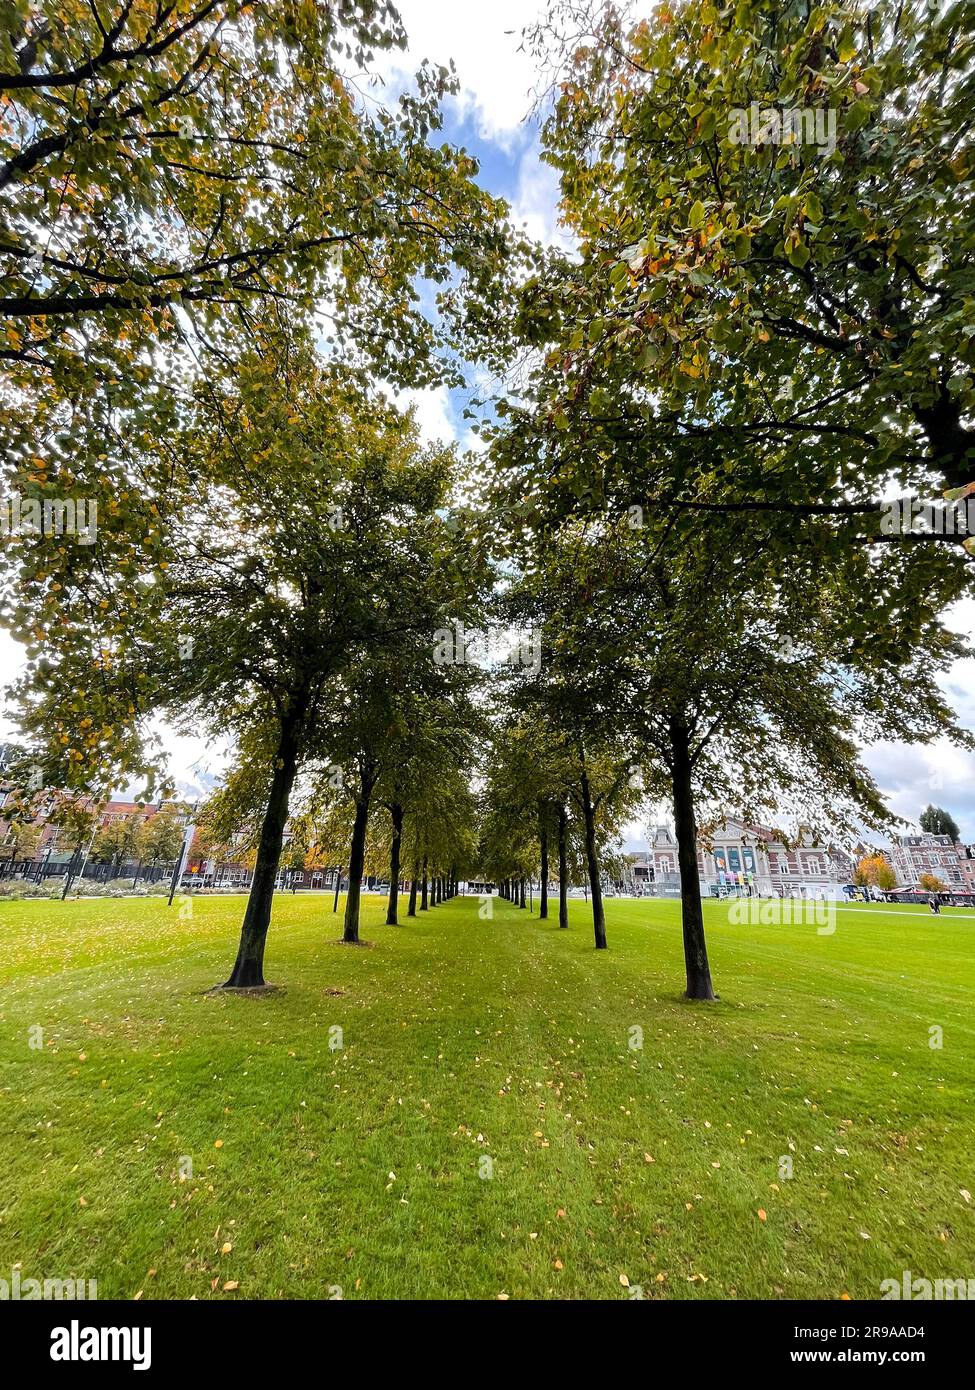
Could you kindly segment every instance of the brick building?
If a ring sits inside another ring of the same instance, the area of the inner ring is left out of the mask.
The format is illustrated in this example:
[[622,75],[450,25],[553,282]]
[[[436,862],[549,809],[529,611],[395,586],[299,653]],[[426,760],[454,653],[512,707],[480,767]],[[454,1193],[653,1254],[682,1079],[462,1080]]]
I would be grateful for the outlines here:
[[[796,845],[786,846],[772,828],[753,825],[731,818],[716,829],[706,841],[700,836],[697,855],[703,893],[714,897],[729,893],[749,893],[764,897],[841,898],[856,866],[852,854],[834,845],[815,845],[809,836]],[[634,877],[638,883],[642,876],[651,891],[660,896],[678,895],[680,887],[676,840],[668,826],[656,826],[651,833],[644,873],[638,876],[634,865]]]
[[971,853],[967,847],[955,844],[948,835],[922,833],[917,835],[895,836],[888,857],[897,876],[899,888],[908,889],[917,885],[922,875],[932,875],[940,880],[952,891],[971,891],[975,878],[975,861],[967,857]]

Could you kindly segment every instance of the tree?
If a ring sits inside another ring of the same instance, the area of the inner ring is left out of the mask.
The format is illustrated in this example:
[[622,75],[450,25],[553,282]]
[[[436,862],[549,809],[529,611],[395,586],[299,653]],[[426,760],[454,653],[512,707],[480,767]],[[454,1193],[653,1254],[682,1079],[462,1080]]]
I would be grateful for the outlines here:
[[38,850],[43,832],[43,825],[17,819],[12,821],[3,840],[7,850],[7,862],[12,867],[18,860],[27,861],[33,859]]
[[[388,847],[390,882],[387,924],[396,924],[400,859],[406,816],[419,817],[423,824],[413,827],[411,839],[414,863],[422,843],[426,858],[446,873],[456,864],[458,841],[464,823],[454,796],[452,833],[448,836],[432,834],[443,799],[433,788],[440,781],[449,789],[477,722],[470,698],[476,675],[467,665],[437,662],[436,635],[449,617],[461,612],[468,618],[477,593],[465,595],[451,583],[444,589],[441,567],[448,556],[451,569],[456,559],[453,540],[445,552],[436,530],[427,527],[419,542],[415,532],[410,538],[414,599],[407,622],[380,647],[364,652],[332,683],[330,704],[316,731],[322,759],[328,764],[326,791],[349,797],[354,808],[348,854],[349,880],[343,940],[351,945],[359,942],[359,888],[365,865],[371,808],[377,800],[388,809],[393,827]],[[477,574],[476,566],[463,566],[469,577]]]
[[859,886],[874,886],[885,892],[893,891],[897,885],[896,874],[889,862],[882,854],[864,855],[858,862],[854,875],[854,882]]
[[94,861],[111,865],[113,876],[117,875],[124,863],[133,860],[141,861],[145,855],[147,830],[145,813],[137,811],[124,816],[113,816],[96,834],[92,847],[92,857]]
[[[966,744],[927,664],[903,633],[893,652],[868,643],[859,624],[877,589],[898,581],[883,568],[865,573],[852,560],[848,573],[821,572],[815,548],[795,536],[785,568],[770,524],[759,542],[754,523],[745,542],[730,519],[701,528],[692,519],[636,528],[602,514],[554,528],[536,540],[528,591],[551,636],[548,683],[566,707],[584,711],[586,720],[614,732],[633,765],[649,776],[648,792],[665,778],[673,799],[680,865],[687,998],[714,998],[705,940],[697,855],[701,819],[721,820],[733,812],[765,824],[784,802],[795,825],[824,838],[832,831],[853,832],[860,818],[880,828],[891,819],[860,760],[856,740],[886,726],[892,737],[928,741],[944,731]],[[932,632],[943,664],[961,648],[934,620]],[[712,620],[719,604],[723,621]]]
[[550,607],[553,568],[543,564],[511,586],[507,600],[509,615],[518,622],[537,626],[542,654],[538,669],[514,667],[507,683],[508,723],[498,730],[492,748],[492,773],[488,789],[488,863],[499,878],[533,876],[547,842],[547,827],[553,820],[559,840],[560,926],[567,925],[568,856],[568,805],[574,808],[589,886],[596,949],[605,949],[607,944],[601,884],[605,854],[641,797],[633,778],[632,751],[618,734],[607,706],[567,679],[559,651],[563,636]]
[[[142,754],[145,726],[152,712],[170,710],[177,725],[194,720],[217,735],[251,738],[255,780],[266,779],[257,859],[237,964],[228,982],[242,988],[261,983],[263,951],[291,790],[301,763],[311,754],[330,683],[344,667],[402,634],[422,635],[429,651],[439,612],[465,594],[482,567],[449,517],[441,514],[451,471],[448,452],[421,446],[415,422],[363,387],[357,374],[318,362],[298,333],[268,331],[236,365],[234,383],[207,382],[198,388],[197,409],[178,437],[159,441],[185,482],[181,505],[169,519],[170,557],[150,587],[118,575],[119,595],[127,605],[143,599],[153,618],[150,630],[134,615],[104,661],[92,668],[92,649],[101,650],[98,632],[85,634],[80,608],[75,628],[66,616],[63,646],[23,681],[25,722],[45,739],[54,768],[81,781],[92,776],[101,758],[108,765]],[[113,710],[112,723],[94,727],[79,689]]]
[[154,866],[160,863],[173,863],[178,857],[182,847],[185,831],[183,810],[175,803],[166,802],[147,820],[145,842],[145,857]]
[[[561,173],[561,212],[580,243],[578,257],[552,252],[523,287],[517,329],[532,352],[515,399],[500,401],[490,436],[499,473],[491,495],[516,560],[537,573],[561,544],[566,593],[555,599],[550,620],[573,689],[592,709],[613,708],[655,777],[666,772],[678,822],[689,996],[711,997],[695,852],[700,808],[717,817],[724,801],[779,796],[793,801],[795,825],[826,822],[823,789],[834,786],[838,821],[855,828],[857,804],[883,824],[888,816],[856,756],[856,742],[888,718],[900,737],[929,741],[938,725],[960,736],[946,704],[910,649],[931,626],[942,668],[962,650],[939,620],[945,607],[970,589],[970,567],[959,550],[883,528],[880,495],[892,476],[921,488],[968,483],[969,341],[955,317],[970,294],[968,191],[948,170],[960,147],[960,97],[970,84],[969,24],[956,7],[922,24],[915,6],[783,8],[760,0],[726,10],[689,3],[658,8],[652,20],[628,27],[614,6],[555,5],[538,38],[554,54],[555,102],[544,132],[545,156]],[[835,104],[847,126],[834,154],[739,141],[729,119],[758,93],[773,107]],[[941,295],[923,268],[920,290],[909,274],[933,227],[944,240],[958,283]],[[905,697],[907,667],[927,682],[915,712]],[[934,180],[923,162],[906,172],[902,204],[900,170],[931,141]],[[904,624],[876,634],[867,604]]]
[[929,804],[919,817],[919,823],[922,830],[929,834],[949,836],[953,842],[957,844],[960,838],[960,832],[957,824],[949,813],[941,808],[937,808]]
[[92,845],[104,808],[87,797],[65,796],[58,796],[50,819],[56,827],[58,841],[71,850],[71,857],[66,867],[62,900],[67,899],[76,873],[83,867],[84,857]]
[[932,893],[942,893],[948,891],[947,885],[937,876],[931,873],[923,873],[919,879],[919,885],[925,891]]
[[[935,8],[917,0],[804,6],[756,0],[726,8],[684,0],[631,25],[615,6],[555,4],[536,37],[560,84],[544,133],[546,157],[562,175],[563,215],[582,246],[578,268],[535,280],[525,308],[539,335],[557,340],[562,381],[552,405],[554,423],[622,438],[656,464],[654,498],[659,505],[833,514],[847,537],[882,534],[880,497],[892,478],[916,490],[963,489],[973,481],[975,345],[966,330],[973,287],[972,157],[967,136],[973,77],[971,8],[957,3]],[[612,385],[637,378],[645,389],[621,409]],[[697,446],[694,465],[669,447],[669,439]],[[957,547],[965,533],[940,538]]]
[[0,135],[0,315],[7,329],[0,357],[18,387],[34,395],[53,386],[64,395],[99,379],[125,394],[140,385],[153,339],[189,342],[219,355],[261,302],[284,301],[309,312],[327,289],[338,339],[351,335],[388,370],[392,357],[419,380],[438,370],[430,353],[437,332],[418,310],[413,285],[418,276],[438,277],[450,258],[464,276],[486,286],[506,245],[496,223],[500,205],[474,186],[475,162],[461,150],[426,139],[440,124],[440,100],[455,87],[447,69],[424,67],[396,113],[359,100],[357,82],[377,51],[406,45],[398,15],[385,0],[352,0],[338,8],[321,0],[244,4],[236,0],[200,0],[180,6],[46,0],[38,6],[6,5],[0,18],[0,89],[5,109]]
[[[199,0],[195,5],[57,4],[6,7],[0,19],[0,367],[0,443],[7,489],[32,507],[80,496],[91,509],[86,542],[65,545],[56,527],[11,541],[0,576],[0,615],[28,654],[25,721],[43,723],[45,785],[106,793],[122,777],[146,777],[145,798],[168,789],[147,726],[160,697],[148,669],[168,590],[164,581],[191,529],[206,530],[207,512],[186,519],[191,504],[213,505],[228,482],[226,467],[205,487],[183,451],[199,442],[209,463],[223,425],[225,455],[242,446],[255,393],[236,392],[240,378],[253,384],[255,359],[284,363],[288,358],[269,322],[309,341],[327,334],[331,364],[379,364],[383,379],[401,387],[459,380],[459,338],[493,352],[504,276],[515,247],[503,204],[476,187],[477,163],[461,149],[429,138],[441,125],[440,100],[454,85],[447,70],[425,68],[397,107],[360,100],[358,87],[373,51],[405,43],[396,13],[382,0],[240,4],[235,0]],[[293,442],[302,418],[294,393],[277,419]],[[209,428],[197,418],[205,400],[213,407]],[[423,311],[436,285],[437,316]]]

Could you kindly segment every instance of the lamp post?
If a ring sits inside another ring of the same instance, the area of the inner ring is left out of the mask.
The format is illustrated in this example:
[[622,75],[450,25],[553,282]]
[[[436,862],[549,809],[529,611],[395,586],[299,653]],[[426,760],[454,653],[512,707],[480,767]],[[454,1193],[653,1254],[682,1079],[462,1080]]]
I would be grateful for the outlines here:
[[[168,903],[171,907],[177,887],[181,882],[192,843],[196,830],[195,820],[191,820],[186,828],[183,845],[173,875]],[[195,802],[191,807],[189,813],[191,817],[195,817],[199,802]]]
[[[94,841],[99,828],[97,820],[93,829],[91,835],[78,876],[82,878],[93,847]],[[65,886],[62,896],[62,902],[66,899],[74,876],[69,865],[65,881]],[[80,845],[79,850],[75,853],[80,853]]]

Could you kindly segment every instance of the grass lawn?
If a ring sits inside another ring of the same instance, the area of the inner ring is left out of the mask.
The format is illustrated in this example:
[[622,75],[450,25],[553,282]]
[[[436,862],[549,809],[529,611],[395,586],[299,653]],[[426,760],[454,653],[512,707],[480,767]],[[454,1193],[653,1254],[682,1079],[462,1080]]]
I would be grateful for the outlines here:
[[[269,940],[266,975],[286,988],[262,997],[205,995],[232,965],[243,898],[197,898],[189,921],[158,899],[0,905],[0,1278],[97,1278],[99,1297],[292,1298],[358,1297],[621,1298],[640,1285],[646,1298],[876,1298],[886,1277],[975,1278],[975,1149],[971,1090],[975,1067],[975,916],[946,909],[937,921],[916,908],[842,908],[832,937],[805,926],[730,926],[723,905],[706,907],[718,1005],[684,1004],[678,907],[670,902],[608,901],[609,952],[595,953],[585,903],[575,900],[567,933],[495,898],[493,921],[478,920],[477,899],[460,899],[396,928],[384,926],[381,898],[364,898],[363,933],[374,949],[338,948],[330,897],[278,897]],[[943,1048],[928,1046],[932,1026],[943,1028]],[[343,1030],[343,1050],[330,1050],[331,1028]],[[642,1051],[629,1048],[632,1027],[642,1029]]]

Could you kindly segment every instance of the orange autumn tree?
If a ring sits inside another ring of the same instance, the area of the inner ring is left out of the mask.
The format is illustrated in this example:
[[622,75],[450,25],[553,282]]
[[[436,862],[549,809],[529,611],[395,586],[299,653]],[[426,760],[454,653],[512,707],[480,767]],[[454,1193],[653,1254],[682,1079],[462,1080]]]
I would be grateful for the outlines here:
[[854,876],[854,882],[859,886],[874,886],[883,891],[892,891],[897,885],[896,875],[892,867],[882,854],[878,854],[864,856],[858,863]]

